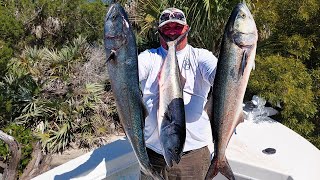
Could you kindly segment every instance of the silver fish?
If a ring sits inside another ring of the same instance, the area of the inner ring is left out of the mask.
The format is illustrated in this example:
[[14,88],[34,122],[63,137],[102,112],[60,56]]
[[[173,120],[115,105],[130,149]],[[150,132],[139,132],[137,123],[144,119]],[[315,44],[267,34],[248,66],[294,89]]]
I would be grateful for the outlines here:
[[186,129],[185,114],[183,96],[183,86],[181,82],[183,79],[180,72],[177,59],[176,52],[176,46],[183,37],[189,32],[187,31],[176,39],[177,40],[172,41],[168,39],[163,34],[162,37],[166,40],[168,47],[168,51],[167,56],[164,61],[161,68],[159,78],[159,99],[158,122],[159,134],[161,143],[164,151],[164,156],[166,163],[169,167],[173,167],[173,160],[177,163],[180,161],[184,146],[186,137]]
[[111,5],[110,6],[106,15],[104,26],[104,42],[107,59],[107,67],[112,89],[116,102],[117,110],[123,127],[125,131],[126,135],[130,142],[141,168],[147,175],[151,176],[155,179],[163,179],[153,168],[149,160],[146,149],[143,130],[144,128],[144,121],[147,114],[146,113],[139,88],[138,65],[137,50],[134,33],[133,33],[126,13],[122,6],[116,3]]
[[213,138],[215,143],[214,156],[205,179],[213,179],[219,172],[230,180],[235,180],[234,175],[226,157],[225,152],[230,139],[237,125],[244,120],[242,105],[244,96],[251,71],[254,66],[254,62],[258,37],[256,25],[252,15],[246,5],[239,3],[233,10],[226,25],[222,41],[219,59],[218,60],[217,70],[212,91],[211,108],[208,113],[210,117]]

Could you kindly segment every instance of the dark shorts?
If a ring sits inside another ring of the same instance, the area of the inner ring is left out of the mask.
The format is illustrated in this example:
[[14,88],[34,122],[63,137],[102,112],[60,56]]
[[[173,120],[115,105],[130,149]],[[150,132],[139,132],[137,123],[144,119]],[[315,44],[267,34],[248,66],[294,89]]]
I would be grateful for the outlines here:
[[[147,148],[148,155],[151,163],[157,171],[163,175],[166,179],[171,180],[177,180],[184,179],[197,180],[197,179],[201,180],[205,179],[206,174],[210,164],[211,163],[210,154],[208,147],[207,146],[202,148],[190,151],[184,153],[179,163],[179,164],[172,163],[174,164],[171,168],[167,167],[164,159],[163,156],[157,153],[152,150]],[[149,180],[153,178],[151,178],[147,176],[143,173],[141,173],[141,179],[144,180]]]

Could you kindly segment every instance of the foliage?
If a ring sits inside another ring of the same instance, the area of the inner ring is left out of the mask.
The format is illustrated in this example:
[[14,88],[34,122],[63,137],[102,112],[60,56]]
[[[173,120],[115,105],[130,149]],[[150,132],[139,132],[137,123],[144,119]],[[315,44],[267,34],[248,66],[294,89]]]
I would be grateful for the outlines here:
[[9,60],[13,55],[13,49],[8,46],[8,44],[1,40],[0,41],[0,76],[5,74],[7,64]]
[[[13,124],[9,124],[3,131],[11,136],[12,136],[18,141],[20,145],[22,150],[21,149],[22,154],[18,169],[19,169],[19,174],[21,174],[23,170],[27,165],[31,158],[31,154],[33,149],[32,145],[35,141],[34,137],[30,128],[26,128],[20,125]],[[5,161],[9,158],[9,154],[8,145],[1,141],[0,142],[0,155]]]
[[5,73],[7,64],[9,60],[13,56],[13,52],[16,46],[15,43],[22,37],[23,33],[23,27],[22,23],[13,16],[13,12],[11,11],[7,8],[0,5],[0,77],[2,77]]
[[[102,38],[103,33],[103,21],[106,9],[106,5],[102,0],[90,1],[83,0],[63,1],[39,0],[36,1],[32,0],[13,1],[5,0],[2,3],[1,9],[7,9],[11,14],[8,15],[9,19],[5,21],[8,27],[2,25],[3,29],[9,29],[14,35],[10,34],[9,38],[19,37],[20,41],[19,45],[22,49],[25,46],[46,46],[50,48],[56,46],[58,47],[69,41],[81,34],[87,37],[90,43]],[[20,27],[24,26],[24,31],[22,32]],[[21,42],[21,34],[23,34],[23,38]],[[0,15],[0,21],[1,17],[6,18]]]
[[[190,44],[194,45],[194,46],[208,49],[217,54],[219,53],[219,49],[220,43],[224,28],[224,26],[227,21],[229,16],[232,9],[236,4],[240,2],[235,0],[229,1],[213,1],[207,0],[197,1],[185,0],[181,1],[171,0],[162,1],[148,0],[138,0],[137,16],[136,14],[133,19],[137,25],[138,37],[138,43],[140,50],[147,48],[159,46],[159,43],[157,43],[158,38],[157,29],[158,19],[161,11],[168,7],[175,7],[180,9],[184,11],[186,15],[188,24],[192,28],[188,36]],[[209,32],[215,32],[213,33],[207,33]]]
[[[228,1],[224,0],[216,1],[209,0],[195,1],[186,0],[178,6],[185,10],[188,22],[191,28],[191,32],[189,36],[190,42],[195,46],[208,49],[218,56],[219,53],[220,45],[222,36],[224,31],[224,27],[234,6],[241,1],[235,0]],[[176,3],[180,1],[178,1],[172,1]],[[183,8],[188,7],[190,8]]]
[[269,1],[253,1],[253,11],[259,34],[258,50],[256,61],[257,70],[253,72],[248,88],[248,94],[259,94],[264,97],[275,106],[277,104],[281,104],[281,114],[277,119],[303,136],[320,148],[319,129],[320,126],[319,121],[319,94],[318,90],[319,82],[319,74],[318,70],[320,65],[319,52],[320,29],[318,25],[320,12],[320,2],[315,0],[297,1],[290,1],[286,0],[282,1],[271,0]]
[[[36,0],[38,1],[24,0],[18,1],[4,0],[0,2],[0,63],[1,67],[0,90],[0,126],[7,129],[9,134],[14,136],[22,145],[29,148],[22,148],[23,155],[20,170],[25,167],[30,158],[32,148],[30,149],[32,142],[24,139],[40,141],[44,150],[50,153],[61,152],[73,144],[86,148],[92,148],[105,143],[108,134],[114,132],[114,124],[118,119],[114,102],[107,79],[106,69],[104,65],[105,59],[103,49],[99,43],[103,36],[103,21],[107,7],[104,1],[88,1],[84,0],[66,1]],[[1,152],[6,153],[2,147]]]
[[23,26],[21,22],[14,17],[13,11],[10,11],[10,9],[2,6],[0,4],[0,40],[5,41],[6,43],[11,45],[20,39],[23,33]]
[[[254,9],[255,19],[258,26],[260,40],[258,52],[279,54],[285,56],[291,56],[299,59],[310,69],[320,66],[319,51],[319,36],[320,28],[318,25],[320,21],[318,17],[320,13],[319,8],[320,2],[315,0],[297,1],[281,1],[272,0],[268,1],[254,1],[255,8]],[[289,8],[282,8],[284,7],[291,7]]]
[[[41,124],[41,128],[37,130],[37,137],[41,140],[44,150],[51,152],[59,152],[70,146],[71,142],[78,142],[80,145],[84,140],[82,134],[86,133],[100,135],[106,135],[110,121],[107,120],[110,115],[106,109],[109,108],[103,98],[109,92],[104,92],[104,85],[107,77],[105,67],[103,64],[104,54],[102,48],[91,46],[87,43],[86,39],[80,36],[71,43],[58,50],[54,49],[50,50],[46,48],[26,48],[20,57],[13,59],[9,67],[8,73],[13,79],[27,76],[32,78],[33,86],[25,87],[23,94],[15,92],[15,96],[21,94],[21,98],[13,99],[14,102],[25,102],[20,105],[20,115],[13,120],[18,123],[33,127]],[[88,147],[102,144],[100,137]],[[106,131],[96,130],[101,128],[100,125],[106,127]],[[29,91],[34,93],[28,94]],[[19,110],[15,107],[15,111]]]
[[318,69],[313,70],[311,74],[312,75],[313,83],[312,91],[314,92],[315,96],[315,100],[317,108],[317,113],[313,119],[312,118],[312,122],[316,125],[315,130],[314,130],[312,135],[309,136],[310,141],[314,144],[319,148],[320,146],[320,109],[320,68],[316,68]]
[[0,85],[0,103],[1,108],[0,111],[0,124],[5,127],[8,123],[12,123],[14,121],[15,117],[19,116],[22,110],[24,105],[25,105],[30,101],[32,100],[32,96],[36,93],[37,89],[34,82],[31,78],[31,77],[27,75],[19,77],[15,77],[11,75],[7,75],[9,76],[4,77],[4,79]]
[[314,95],[312,89],[312,79],[305,66],[299,61],[292,58],[287,58],[277,55],[273,55],[265,57],[258,56],[256,59],[256,70],[252,72],[252,74],[248,88],[253,92],[257,92],[275,106],[279,103],[282,104],[281,119],[288,126],[303,135],[309,135],[314,129],[316,125],[309,121],[316,111],[316,106],[314,100]]

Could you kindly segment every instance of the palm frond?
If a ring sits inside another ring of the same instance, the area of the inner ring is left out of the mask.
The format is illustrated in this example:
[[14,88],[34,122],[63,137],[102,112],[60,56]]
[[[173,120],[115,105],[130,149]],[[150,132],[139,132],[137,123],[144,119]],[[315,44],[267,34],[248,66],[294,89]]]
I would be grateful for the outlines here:
[[51,63],[58,62],[60,61],[60,57],[57,51],[58,50],[49,50],[48,48],[44,48],[43,51],[43,60],[45,60],[51,62]]
[[[74,136],[72,132],[73,127],[73,123],[70,121],[68,121],[59,126],[56,127],[59,129],[55,130],[50,130],[47,132],[48,134],[44,134],[40,134],[40,138],[41,136],[43,141],[42,143],[43,147],[45,150],[53,153],[60,152],[64,151],[70,144],[74,139]],[[49,137],[48,139],[48,135],[49,134],[50,139]]]
[[35,47],[26,47],[23,52],[24,56],[29,59],[29,60],[34,62],[42,59],[44,54],[43,51],[43,49],[38,49],[37,46],[33,46]]
[[150,29],[156,29],[157,27],[157,23],[158,17],[163,9],[167,6],[167,1],[147,0],[138,0],[138,2],[137,4],[139,8],[137,10],[137,14],[134,20],[135,20],[135,23],[139,25],[140,29],[139,30],[139,34],[146,34],[149,30]]
[[20,116],[15,119],[17,122],[22,124],[27,123],[33,120],[40,119],[45,119],[46,116],[53,113],[54,109],[53,109],[49,106],[47,106],[47,103],[41,100],[37,99],[33,99],[33,101],[30,101],[22,110]]

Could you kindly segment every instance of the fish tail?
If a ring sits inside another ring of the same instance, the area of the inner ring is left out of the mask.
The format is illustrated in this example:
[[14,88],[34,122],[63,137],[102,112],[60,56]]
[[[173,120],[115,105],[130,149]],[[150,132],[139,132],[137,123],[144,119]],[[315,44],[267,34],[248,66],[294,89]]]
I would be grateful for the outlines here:
[[160,174],[155,171],[154,172],[152,175],[152,177],[156,180],[165,180],[165,178]]
[[208,170],[207,174],[205,178],[207,180],[212,180],[219,172],[223,175],[228,179],[231,180],[235,180],[235,178],[231,168],[225,156],[223,161],[218,161],[218,160],[215,155],[215,157],[213,159],[211,164]]
[[141,169],[144,173],[146,176],[152,177],[152,179],[157,180],[164,180],[166,179],[162,176],[163,175],[159,173],[153,168],[148,169],[150,170],[145,169]]

